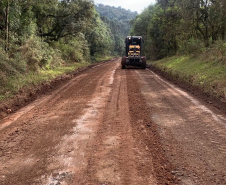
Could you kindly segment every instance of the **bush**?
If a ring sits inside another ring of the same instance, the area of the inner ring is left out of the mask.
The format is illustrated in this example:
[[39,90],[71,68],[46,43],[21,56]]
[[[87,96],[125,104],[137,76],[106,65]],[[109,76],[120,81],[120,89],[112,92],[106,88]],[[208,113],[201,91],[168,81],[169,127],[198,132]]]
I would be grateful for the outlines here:
[[60,51],[61,51],[63,59],[68,62],[81,62],[88,61],[90,60],[89,55],[89,47],[87,41],[82,37],[74,37],[70,38],[66,39],[68,40],[63,40],[63,39],[56,43],[51,43],[55,50],[56,49]]
[[20,47],[20,51],[18,51],[22,53],[22,60],[25,61],[26,61],[28,70],[31,71],[38,71],[40,68],[44,69],[48,69],[59,65],[64,62],[63,61],[61,58],[61,53],[59,50],[55,50],[51,47],[50,47],[48,43],[44,42],[42,42],[40,38],[36,37],[31,37],[25,42],[23,46]]
[[205,58],[210,58],[208,59],[212,60],[226,64],[226,43],[225,43],[222,41],[216,41],[216,42],[208,47],[204,53]]
[[10,58],[8,56],[2,48],[0,48],[0,85],[0,94],[4,94],[7,90],[7,88],[9,84],[9,78],[16,78],[22,74],[24,74],[26,71],[26,64],[24,61],[20,61],[20,55],[18,55],[14,58],[16,59]]
[[205,46],[203,42],[201,40],[192,38],[190,39],[185,42],[184,41],[182,42],[179,41],[178,44],[178,53],[184,55],[196,55],[201,53],[205,50]]

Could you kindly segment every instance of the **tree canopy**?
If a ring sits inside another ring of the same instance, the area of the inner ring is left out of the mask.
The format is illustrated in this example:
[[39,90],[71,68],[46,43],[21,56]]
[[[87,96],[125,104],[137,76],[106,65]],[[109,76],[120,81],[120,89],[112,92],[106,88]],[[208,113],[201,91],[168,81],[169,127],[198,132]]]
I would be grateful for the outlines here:
[[[10,54],[9,56],[13,57],[15,52],[17,52],[32,40],[32,42],[36,42],[36,46],[40,45],[38,50],[46,47],[55,50],[59,54],[61,54],[62,59],[66,59],[68,61],[80,61],[84,58],[85,59],[92,58],[99,53],[101,55],[106,55],[104,54],[112,55],[114,52],[112,48],[114,41],[111,30],[107,24],[108,23],[104,23],[95,9],[94,2],[91,0],[60,0],[62,1],[54,0],[32,0],[28,1],[24,0],[2,0],[0,3],[0,37],[1,43],[0,47]],[[43,56],[40,56],[40,60],[47,55],[43,50]]]

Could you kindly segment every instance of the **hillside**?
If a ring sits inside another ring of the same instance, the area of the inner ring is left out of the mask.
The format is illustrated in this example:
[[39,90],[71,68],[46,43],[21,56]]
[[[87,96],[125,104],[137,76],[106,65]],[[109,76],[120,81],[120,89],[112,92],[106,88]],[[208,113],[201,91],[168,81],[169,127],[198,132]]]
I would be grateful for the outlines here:
[[130,22],[139,14],[136,12],[132,12],[123,8],[119,7],[116,8],[108,5],[98,4],[96,6],[95,4],[96,11],[100,14],[102,21],[106,23],[114,36],[115,44],[115,52],[121,56],[124,51],[124,39],[129,33],[129,31],[131,27]]
[[99,4],[95,6],[95,7],[97,11],[100,15],[102,17],[106,17],[110,20],[114,22],[115,22],[115,24],[119,26],[119,29],[120,35],[127,36],[131,27],[129,23],[129,22],[135,18],[138,14],[137,12],[132,12],[123,8],[119,7],[114,7],[107,5]]

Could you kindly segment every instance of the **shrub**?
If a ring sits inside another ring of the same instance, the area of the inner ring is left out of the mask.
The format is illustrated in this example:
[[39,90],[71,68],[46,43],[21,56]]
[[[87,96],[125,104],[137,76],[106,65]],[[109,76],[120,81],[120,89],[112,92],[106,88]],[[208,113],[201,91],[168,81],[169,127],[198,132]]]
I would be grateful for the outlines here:
[[222,41],[216,41],[215,43],[211,45],[207,48],[206,49],[206,50],[204,54],[205,58],[210,58],[208,59],[212,60],[226,64],[226,43],[225,43]]
[[33,71],[38,71],[40,68],[45,69],[49,69],[56,66],[57,66],[64,62],[63,61],[61,57],[61,53],[59,50],[55,50],[51,47],[50,47],[48,43],[44,42],[42,42],[40,38],[36,37],[31,37],[25,42],[23,46],[21,46],[20,51],[18,51],[22,53],[22,60],[25,61],[26,61],[28,70]]
[[196,55],[201,53],[205,50],[205,46],[203,42],[201,40],[192,38],[186,41],[186,42],[184,41],[180,42],[179,40],[178,45],[178,53],[184,55]]
[[56,43],[52,43],[52,44],[54,48],[60,50],[62,54],[62,58],[68,62],[78,62],[89,61],[89,49],[87,41],[85,39],[77,37],[76,38],[72,37],[74,38],[69,38],[66,40],[62,40]]

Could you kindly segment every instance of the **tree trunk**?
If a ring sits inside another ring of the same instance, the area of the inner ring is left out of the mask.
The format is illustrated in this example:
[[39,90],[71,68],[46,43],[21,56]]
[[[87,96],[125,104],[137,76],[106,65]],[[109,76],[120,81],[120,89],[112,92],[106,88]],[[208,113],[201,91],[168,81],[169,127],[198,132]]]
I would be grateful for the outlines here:
[[222,41],[225,41],[225,26],[223,25],[221,29],[221,35]]
[[6,27],[5,38],[5,51],[8,52],[9,48],[9,1],[7,1],[6,12],[5,29]]

